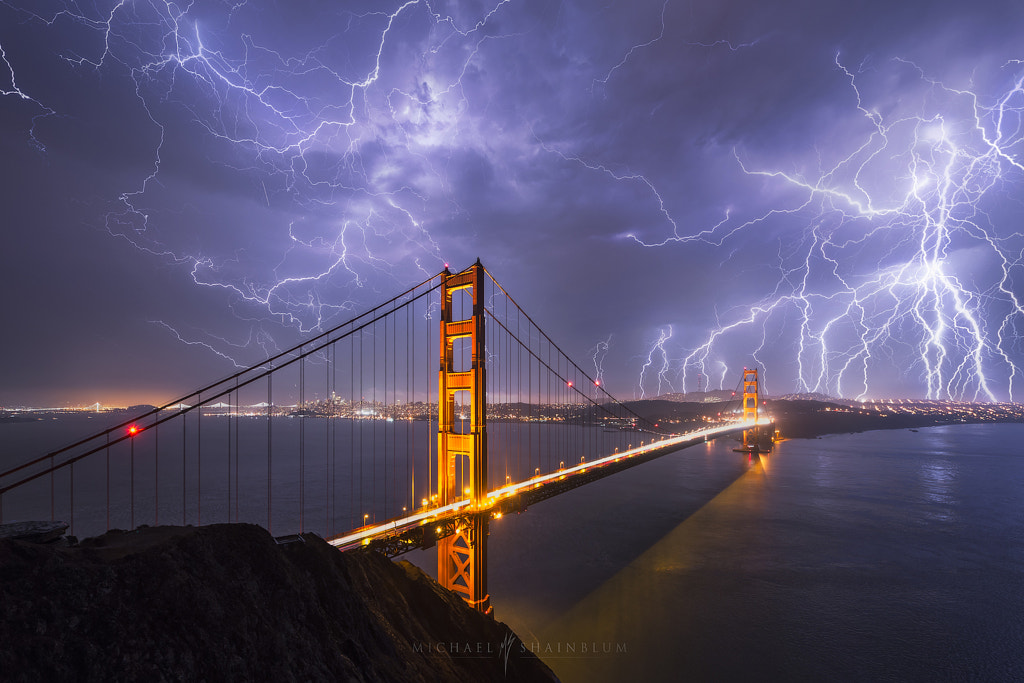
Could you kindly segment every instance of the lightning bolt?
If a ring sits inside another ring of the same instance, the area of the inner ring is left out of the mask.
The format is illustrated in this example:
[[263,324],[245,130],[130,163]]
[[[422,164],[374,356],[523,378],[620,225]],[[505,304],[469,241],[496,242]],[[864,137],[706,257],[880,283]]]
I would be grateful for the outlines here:
[[[489,155],[495,131],[472,116],[465,83],[483,71],[487,46],[519,35],[502,27],[513,0],[495,0],[471,14],[445,10],[430,0],[400,0],[359,12],[339,8],[319,26],[301,26],[314,46],[292,51],[277,34],[299,29],[286,24],[261,32],[254,14],[277,11],[245,2],[180,4],[159,0],[45,4],[0,0],[0,7],[59,38],[76,35],[59,50],[63,66],[85,78],[127,80],[142,114],[147,165],[119,187],[102,222],[110,234],[190,274],[195,285],[220,294],[237,317],[249,322],[259,316],[293,330],[312,331],[375,295],[374,287],[406,270],[432,274],[443,261],[435,225],[462,213],[445,168],[461,146]],[[945,84],[901,59],[877,71],[849,69],[837,56],[834,73],[849,87],[849,113],[809,160],[762,162],[741,147],[734,150],[737,171],[784,197],[766,210],[727,207],[710,223],[691,227],[672,215],[654,175],[574,152],[563,142],[545,142],[525,123],[538,146],[568,163],[640,189],[660,212],[664,233],[651,238],[648,226],[625,226],[619,236],[636,248],[679,248],[698,243],[723,247],[725,270],[743,269],[752,238],[783,231],[773,255],[760,253],[757,289],[743,306],[715,312],[716,324],[705,332],[663,326],[641,369],[638,387],[687,385],[694,372],[717,378],[741,356],[794,380],[795,389],[864,398],[885,378],[900,374],[904,387],[932,398],[1019,400],[1024,328],[1024,234],[1012,227],[1007,207],[1019,206],[1024,138],[1024,71],[1018,59],[1002,65],[996,94]],[[29,142],[45,153],[39,121],[62,115],[27,77],[17,56],[0,44],[0,98],[32,108]],[[666,28],[667,0],[652,31],[584,78],[592,92],[674,37]],[[231,188],[213,188],[194,205],[180,206],[178,190],[186,183],[202,184],[215,175]],[[238,213],[237,226],[221,224],[223,193],[243,194],[251,210]],[[756,50],[759,39],[686,43],[709,50]],[[237,359],[237,348],[224,336],[200,331],[212,352]],[[204,159],[183,159],[181,140],[199,137],[205,143]],[[895,76],[902,78],[898,99],[877,84]],[[191,344],[197,339],[166,323],[168,332]],[[263,333],[251,335],[248,344],[269,344]],[[415,40],[399,40],[399,31],[415,30]]]
[[12,97],[31,104],[38,111],[32,117],[29,132],[30,143],[41,152],[45,152],[46,148],[36,135],[36,131],[39,121],[47,117],[54,116],[58,113],[21,89],[18,84],[15,69],[11,63],[4,47],[0,43],[0,59],[6,72],[5,76],[10,84],[6,86],[0,86],[0,97]]
[[[660,22],[658,35],[646,41],[632,45],[624,53],[619,62],[612,67],[601,77],[593,80],[591,88],[592,93],[598,84],[607,85],[615,72],[622,68],[628,63],[635,53],[655,45],[665,37],[666,27],[665,17],[669,2],[666,0],[662,5],[659,18]],[[694,47],[711,48],[725,46],[729,51],[734,52],[747,48],[756,46],[763,39],[757,38],[744,43],[734,44],[728,40],[717,40],[709,43],[685,41],[683,43]]]
[[[143,252],[187,270],[196,286],[222,291],[236,316],[245,320],[259,312],[285,327],[309,332],[378,293],[369,283],[406,282],[410,272],[434,273],[442,261],[441,249],[430,233],[432,224],[461,210],[449,196],[446,170],[435,161],[466,139],[461,83],[486,41],[505,38],[494,26],[511,0],[498,0],[475,15],[439,12],[429,0],[408,0],[361,12],[338,8],[321,29],[304,27],[315,47],[300,52],[287,49],[277,35],[255,28],[275,9],[240,3],[205,5],[154,0],[94,5],[66,1],[50,11],[5,0],[0,3],[28,23],[86,38],[63,49],[60,56],[69,69],[107,79],[127,78],[144,115],[151,152],[149,167],[113,199],[116,206],[103,219],[108,232]],[[231,176],[257,218],[249,229],[215,224],[217,196],[207,205],[176,207],[175,193],[193,169]],[[10,74],[0,94],[27,101],[37,109],[30,133],[33,144],[44,150],[36,135],[36,121],[57,112],[29,95],[16,78],[12,60],[0,45],[1,69]],[[184,136],[206,142],[206,160],[182,159],[178,143]],[[234,362],[235,349],[212,332],[202,345]],[[399,25],[417,34],[412,73],[404,49],[408,43],[395,36]],[[282,14],[280,31],[290,30]]]
[[164,321],[160,320],[154,320],[149,323],[162,327],[168,331],[182,344],[202,347],[228,361],[235,367],[241,369],[249,366],[240,362],[230,355],[220,349],[224,346],[231,346],[240,349],[249,348],[254,342],[254,331],[250,332],[249,340],[241,344],[233,343],[224,338],[218,338],[219,345],[215,346],[201,340],[191,339],[186,338],[178,329]]
[[[1003,93],[986,100],[970,90],[947,87],[907,61],[897,60],[893,68],[912,71],[921,87],[913,104],[905,91],[902,107],[887,108],[863,95],[862,74],[848,70],[837,56],[836,69],[848,82],[860,119],[834,138],[856,141],[836,162],[809,174],[755,166],[733,151],[742,172],[787,187],[798,200],[743,220],[730,210],[713,226],[686,234],[671,220],[671,234],[659,241],[632,240],[647,248],[700,241],[717,246],[739,244],[754,231],[780,224],[804,225],[795,241],[780,240],[775,266],[779,276],[772,291],[757,302],[727,311],[703,341],[690,349],[681,362],[683,375],[692,368],[700,372],[741,345],[762,366],[761,355],[774,348],[775,362],[795,366],[796,389],[865,399],[882,375],[900,374],[906,387],[919,386],[928,399],[1019,400],[1024,315],[1020,293],[1024,274],[1024,234],[1005,227],[994,209],[996,192],[1012,189],[1022,179],[1024,139],[1024,74],[1012,77]],[[790,361],[779,360],[778,348],[792,348]],[[1018,61],[1003,67],[1020,72]]]
[[604,371],[604,361],[610,348],[612,337],[610,333],[605,340],[598,341],[593,348],[592,359],[594,367],[594,380],[596,386],[605,386]]
[[658,362],[656,375],[657,381],[657,390],[654,397],[660,396],[663,392],[663,387],[667,386],[670,392],[675,390],[668,378],[672,365],[665,345],[672,339],[673,333],[672,325],[666,327],[659,329],[659,337],[652,345],[642,365],[637,384],[639,392],[638,398],[642,400],[647,396],[644,385],[645,377],[650,369]]

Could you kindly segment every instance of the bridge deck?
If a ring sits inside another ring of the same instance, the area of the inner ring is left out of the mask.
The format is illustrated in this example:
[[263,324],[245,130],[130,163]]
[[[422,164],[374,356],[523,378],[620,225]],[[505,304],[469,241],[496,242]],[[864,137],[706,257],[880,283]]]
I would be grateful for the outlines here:
[[755,426],[756,422],[741,422],[719,427],[704,429],[662,439],[590,462],[584,462],[491,491],[480,504],[475,505],[468,498],[446,506],[430,508],[407,516],[360,528],[346,534],[327,539],[330,544],[343,551],[371,545],[392,556],[419,547],[430,547],[437,539],[454,533],[456,526],[473,515],[488,514],[495,518],[510,512],[519,512],[540,501],[581,485],[678,450],[719,437],[737,433]]

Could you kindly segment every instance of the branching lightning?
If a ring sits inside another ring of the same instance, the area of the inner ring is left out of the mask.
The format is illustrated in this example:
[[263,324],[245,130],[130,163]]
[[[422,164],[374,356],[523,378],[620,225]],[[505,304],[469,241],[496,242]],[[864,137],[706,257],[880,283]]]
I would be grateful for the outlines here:
[[[482,43],[499,36],[490,26],[510,0],[496,0],[463,28],[455,16],[437,11],[429,0],[411,0],[359,13],[342,10],[321,18],[322,30],[303,25],[314,48],[290,52],[273,32],[252,33],[254,11],[262,23],[269,8],[237,3],[206,5],[149,0],[93,5],[68,2],[51,11],[7,1],[1,3],[27,22],[58,31],[70,29],[89,38],[63,50],[62,59],[84,77],[128,78],[147,121],[152,146],[150,168],[116,198],[117,207],[106,214],[106,230],[140,250],[189,269],[195,285],[224,291],[237,316],[248,317],[261,310],[286,327],[309,332],[374,292],[356,295],[371,280],[408,280],[411,272],[435,273],[442,261],[440,245],[431,237],[429,223],[460,211],[454,200],[447,200],[445,169],[436,165],[459,135],[464,104],[459,85]],[[237,223],[254,222],[248,227],[217,225],[217,209],[202,206],[176,207],[174,191],[196,166],[201,174],[233,175],[252,208]],[[58,113],[21,89],[12,62],[0,45],[0,69],[8,72],[0,94],[28,101],[38,109],[30,135],[37,148],[36,119]],[[392,36],[399,22],[418,31],[418,52],[412,72],[400,53],[405,44]],[[176,143],[183,136],[205,140],[207,159],[182,160]],[[206,345],[219,355],[234,354],[212,333]]]
[[[630,249],[677,249],[683,262],[690,247],[720,247],[723,278],[740,278],[749,291],[743,305],[717,308],[698,326],[685,320],[661,319],[636,381],[638,396],[691,388],[698,374],[721,386],[743,363],[756,363],[773,373],[773,387],[865,398],[886,390],[933,398],[1022,400],[1024,393],[1024,233],[1014,225],[1024,173],[1024,61],[1003,64],[997,90],[948,83],[901,59],[873,70],[848,68],[837,56],[834,76],[847,97],[826,138],[807,140],[802,155],[732,140],[736,178],[761,183],[765,198],[739,196],[710,220],[689,225],[672,207],[686,189],[627,156],[597,159],[597,143],[625,149],[630,131],[602,130],[589,148],[575,136],[582,123],[541,106],[523,107],[521,124],[503,150],[494,138],[518,113],[489,128],[485,89],[467,87],[484,74],[488,48],[522,34],[510,16],[521,9],[515,0],[491,0],[472,11],[431,0],[366,3],[360,12],[333,7],[311,22],[270,3],[174,3],[164,0],[50,3],[0,0],[7,14],[53,35],[63,67],[86,83],[124,80],[139,111],[124,144],[143,155],[117,165],[119,184],[102,219],[107,232],[161,261],[176,264],[198,286],[220,296],[253,331],[241,347],[220,330],[181,334],[187,322],[158,322],[183,343],[202,345],[238,366],[246,348],[274,346],[265,321],[308,332],[378,296],[380,283],[438,270],[450,245],[435,236],[466,211],[449,170],[466,150],[487,159],[548,157],[602,183],[627,184],[657,211],[636,212],[617,234]],[[719,54],[758,50],[767,39],[679,41],[669,2],[654,0],[637,41],[612,55],[568,54],[575,91],[607,105],[626,75],[644,71],[673,41]],[[45,154],[46,128],[67,113],[40,85],[49,74],[34,74],[12,47],[0,43],[0,102],[31,110],[28,142]],[[596,377],[602,382],[610,338],[592,348]],[[509,187],[527,186],[529,173],[512,171]],[[546,65],[523,66],[526,82],[544,72]],[[291,32],[307,42],[300,50],[287,45]],[[658,94],[654,110],[671,99]]]
[[29,134],[30,142],[39,150],[45,152],[45,146],[38,138],[36,134],[36,128],[39,121],[44,118],[56,115],[57,112],[22,90],[18,84],[15,69],[12,65],[2,44],[0,44],[0,59],[3,63],[5,73],[0,74],[10,85],[4,85],[0,80],[0,97],[12,97],[31,104],[39,112],[33,115]]
[[[987,105],[972,92],[950,88],[927,78],[913,65],[926,87],[924,101],[918,111],[900,111],[887,115],[865,105],[857,77],[836,60],[837,69],[848,78],[860,112],[870,124],[870,131],[852,152],[811,179],[775,170],[751,169],[740,161],[745,173],[778,179],[806,194],[797,212],[811,216],[800,243],[785,255],[781,269],[785,285],[746,316],[750,324],[764,325],[770,316],[796,311],[799,328],[796,357],[800,390],[868,397],[874,374],[909,361],[910,372],[923,380],[926,397],[993,401],[1020,398],[1020,338],[1024,327],[1024,310],[1021,306],[1022,232],[1004,229],[990,214],[989,195],[1020,181],[1024,102],[1024,76],[1018,75],[1008,90]],[[874,255],[870,268],[855,267]]]
[[[1024,178],[1024,78],[1016,61],[1003,66],[1006,72],[1016,71],[1004,91],[992,99],[930,79],[917,66],[898,59],[893,68],[913,71],[919,82],[897,107],[871,106],[861,88],[862,75],[848,70],[837,57],[836,71],[848,80],[859,120],[847,121],[834,139],[857,141],[834,164],[821,166],[825,154],[819,153],[817,172],[797,172],[754,166],[737,150],[734,156],[744,174],[786,187],[796,201],[749,218],[738,217],[730,209],[715,226],[687,233],[669,217],[670,235],[654,242],[626,235],[645,248],[700,242],[741,251],[743,242],[761,231],[785,229],[788,234],[778,239],[777,280],[747,279],[759,289],[772,288],[751,306],[727,310],[702,342],[690,347],[680,362],[684,388],[688,373],[702,373],[739,352],[760,365],[793,366],[797,391],[865,398],[885,375],[899,375],[901,390],[936,399],[975,400],[1021,400],[1024,344],[1024,233],[1000,222],[994,195],[1006,191],[1017,206],[1013,193]],[[641,383],[656,357],[666,358],[662,332],[641,371]],[[633,174],[648,184],[665,214],[665,205],[652,182]],[[738,264],[727,260],[722,267],[735,270]],[[609,172],[590,162],[588,168]],[[758,266],[769,266],[762,254]]]
[[278,349],[269,349],[264,345],[265,339],[257,339],[255,332],[251,332],[248,340],[241,344],[233,343],[223,338],[217,338],[217,346],[201,340],[185,338],[179,330],[164,321],[153,319],[152,324],[162,327],[171,333],[177,341],[185,345],[200,346],[228,361],[237,368],[241,369],[249,366],[240,363],[233,357],[221,349],[225,347],[233,347],[238,351],[244,350],[254,343],[260,343],[268,356]]
[[594,379],[597,386],[605,386],[604,369],[604,362],[611,347],[612,334],[609,334],[606,340],[598,341],[593,349],[592,360],[594,367]]
[[658,396],[667,391],[671,392],[675,390],[669,379],[672,365],[666,346],[673,336],[673,330],[671,325],[658,330],[659,336],[652,346],[642,364],[637,383],[636,397],[641,400],[646,398],[645,379],[649,372],[656,373],[657,389],[654,396]]

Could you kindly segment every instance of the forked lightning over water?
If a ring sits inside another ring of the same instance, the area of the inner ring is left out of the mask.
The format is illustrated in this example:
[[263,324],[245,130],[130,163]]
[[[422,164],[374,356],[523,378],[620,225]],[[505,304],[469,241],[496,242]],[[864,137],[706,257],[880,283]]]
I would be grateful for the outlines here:
[[[836,162],[825,163],[832,150],[799,168],[777,169],[747,162],[738,151],[735,158],[745,174],[764,177],[768,185],[787,190],[788,203],[741,222],[728,215],[713,227],[687,235],[678,229],[659,243],[638,242],[651,249],[700,240],[725,248],[780,219],[802,229],[779,240],[772,258],[777,273],[770,292],[745,308],[733,307],[699,345],[685,353],[674,369],[684,384],[697,373],[709,374],[709,364],[721,358],[718,349],[730,336],[743,335],[757,340],[749,349],[754,361],[772,368],[762,357],[780,345],[791,349],[800,390],[861,398],[870,396],[873,379],[897,365],[922,378],[927,398],[963,400],[1019,400],[1024,393],[1020,355],[1024,322],[1024,232],[1000,222],[995,194],[1017,191],[1024,176],[1024,81],[1018,61],[1004,65],[1003,71],[1017,74],[1003,93],[988,101],[969,91],[943,86],[903,59],[880,68],[886,76],[911,74],[918,82],[907,91],[913,95],[884,111],[859,89],[860,76],[836,58],[837,71],[850,81],[851,103],[861,113],[860,121],[849,121],[848,138],[836,146],[849,148]],[[641,396],[654,357],[663,359],[658,377],[659,392],[668,370],[665,332],[661,331],[640,371]]]

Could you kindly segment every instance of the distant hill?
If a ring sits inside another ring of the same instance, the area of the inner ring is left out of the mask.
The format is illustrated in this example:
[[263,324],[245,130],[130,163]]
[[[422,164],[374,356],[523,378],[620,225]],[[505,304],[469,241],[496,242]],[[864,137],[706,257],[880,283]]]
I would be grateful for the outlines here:
[[[672,393],[662,394],[651,400],[661,400],[685,403],[708,403],[735,400],[737,396],[730,390],[713,390],[704,392]],[[776,396],[772,395],[767,395],[763,397],[769,400],[797,400],[831,402],[842,400],[819,392],[808,392],[806,393],[793,393]]]
[[[989,422],[1024,422],[1024,407],[1019,404],[975,404],[940,401],[903,401],[896,404],[883,403],[871,404],[825,397],[821,394],[807,393],[765,398],[767,405],[759,407],[775,421],[780,434],[787,438],[812,438],[826,434],[858,432],[881,429],[916,428],[935,425]],[[691,399],[706,394],[680,394],[664,395],[656,399],[623,402],[629,409],[665,429],[679,432],[718,423],[722,420],[735,419],[740,408],[740,400],[728,392],[707,392],[709,396],[717,397],[729,393],[728,398],[714,402],[696,401]]]
[[732,391],[722,390],[714,390],[703,392],[675,393],[668,393],[657,396],[652,400],[660,400],[684,403],[710,403],[733,400],[734,396]]
[[716,418],[740,407],[740,402],[730,396],[730,400],[700,401],[682,401],[660,398],[622,402],[625,407],[647,420],[674,431],[683,431],[707,425],[707,418]]
[[835,402],[841,399],[817,392],[809,392],[807,393],[793,393],[768,397],[773,399],[780,400],[798,401],[799,400],[810,401]]

